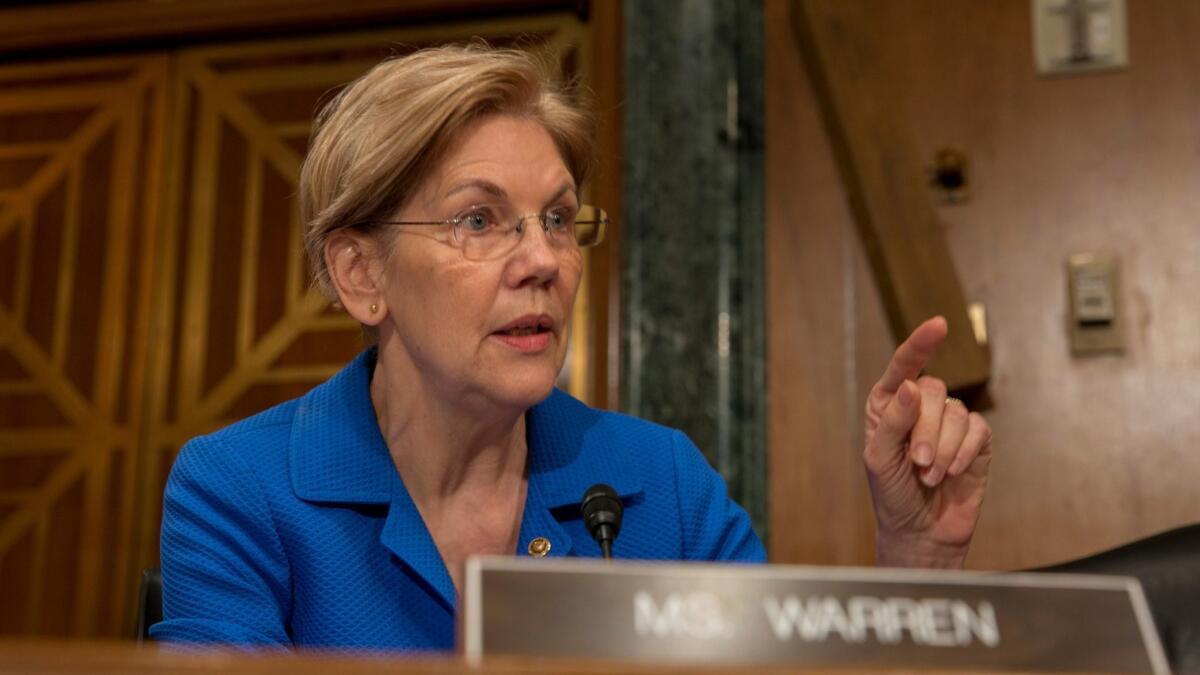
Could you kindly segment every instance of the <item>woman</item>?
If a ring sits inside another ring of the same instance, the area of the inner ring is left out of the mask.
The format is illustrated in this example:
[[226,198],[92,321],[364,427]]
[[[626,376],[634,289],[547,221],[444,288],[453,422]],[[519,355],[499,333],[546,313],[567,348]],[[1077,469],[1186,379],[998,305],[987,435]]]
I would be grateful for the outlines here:
[[[581,246],[599,241],[605,216],[579,201],[592,157],[590,120],[544,77],[535,61],[521,53],[474,46],[430,49],[381,64],[342,92],[321,114],[300,181],[305,240],[316,280],[378,343],[311,393],[186,445],[173,468],[165,499],[162,545],[165,620],[151,630],[156,639],[171,641],[450,650],[463,563],[469,555],[599,556],[577,508],[587,487],[600,481],[614,486],[626,504],[617,556],[642,559],[763,561],[766,555],[743,510],[729,499],[723,481],[682,433],[621,415],[591,409],[552,387],[566,354],[569,320],[581,273]],[[879,560],[891,564],[960,566],[976,522],[990,451],[987,424],[945,396],[945,387],[929,377],[913,381],[946,332],[939,318],[921,326],[901,348],[868,402],[867,463],[879,521]]]

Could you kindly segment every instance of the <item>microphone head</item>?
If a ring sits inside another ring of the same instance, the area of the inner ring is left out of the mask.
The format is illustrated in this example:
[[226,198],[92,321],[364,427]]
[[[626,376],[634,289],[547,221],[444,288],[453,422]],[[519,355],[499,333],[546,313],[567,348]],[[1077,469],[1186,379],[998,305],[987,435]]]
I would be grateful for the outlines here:
[[599,483],[587,488],[581,504],[581,509],[588,531],[599,544],[603,540],[615,541],[620,529],[623,511],[623,506],[617,493],[610,485]]

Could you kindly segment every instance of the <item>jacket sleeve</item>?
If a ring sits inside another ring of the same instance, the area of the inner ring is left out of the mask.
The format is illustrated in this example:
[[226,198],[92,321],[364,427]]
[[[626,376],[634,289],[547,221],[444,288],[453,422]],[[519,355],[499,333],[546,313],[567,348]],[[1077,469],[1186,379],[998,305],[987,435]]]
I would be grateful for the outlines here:
[[217,439],[200,437],[185,445],[174,465],[165,491],[161,544],[164,620],[150,628],[153,639],[166,642],[290,647],[291,643],[287,627],[290,621],[291,585],[287,559],[275,526],[268,500],[252,471],[241,462],[236,450]]
[[730,498],[724,479],[709,463],[692,441],[680,431],[672,431],[672,450],[675,458],[677,491],[685,560],[712,561],[766,562],[765,549],[753,529],[748,515],[745,510]]

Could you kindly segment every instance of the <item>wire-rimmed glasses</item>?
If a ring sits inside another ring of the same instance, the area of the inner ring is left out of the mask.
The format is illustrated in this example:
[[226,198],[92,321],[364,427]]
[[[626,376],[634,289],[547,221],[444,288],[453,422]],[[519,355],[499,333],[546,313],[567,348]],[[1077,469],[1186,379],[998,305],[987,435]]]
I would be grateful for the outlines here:
[[534,218],[540,223],[552,247],[561,250],[570,250],[597,245],[602,241],[609,220],[605,210],[590,205],[553,207],[541,214],[516,215],[510,206],[502,204],[484,204],[470,207],[448,219],[433,221],[373,221],[380,225],[411,226],[446,226],[450,230],[453,244],[462,250],[464,257],[470,260],[481,261],[499,258],[515,249],[524,232],[526,219]]

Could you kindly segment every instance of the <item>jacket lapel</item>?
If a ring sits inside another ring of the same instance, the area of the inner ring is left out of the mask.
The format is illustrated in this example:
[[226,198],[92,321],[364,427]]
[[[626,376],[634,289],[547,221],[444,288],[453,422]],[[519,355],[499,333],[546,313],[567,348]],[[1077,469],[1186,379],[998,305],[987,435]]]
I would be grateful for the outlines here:
[[457,604],[455,588],[443,559],[416,506],[397,472],[393,469],[393,492],[386,522],[381,534],[381,543],[406,564],[416,575],[438,598],[449,611],[454,612]]
[[628,449],[611,441],[616,437],[607,426],[613,422],[614,417],[588,407],[556,388],[545,401],[531,409],[527,417],[527,433],[529,476],[527,500],[517,555],[525,555],[529,542],[536,537],[546,537],[551,545],[548,555],[553,557],[569,555],[576,548],[574,543],[560,521],[581,518],[579,505],[587,489],[597,483],[607,483],[626,501],[643,490]]
[[304,396],[294,418],[291,439],[289,472],[294,494],[305,501],[334,504],[367,504],[388,505],[388,514],[380,536],[381,544],[417,574],[451,612],[455,606],[455,594],[452,582],[430,534],[398,474],[378,427],[369,393],[370,378],[375,364],[374,348],[365,351],[339,373]]
[[365,351],[335,376],[312,390],[302,398],[293,421],[289,452],[289,472],[294,493],[301,499],[316,502],[365,504],[387,504],[391,500],[392,486],[391,478],[396,472],[387,447],[379,431],[369,393],[369,384],[375,361],[373,348]]
[[[431,535],[396,470],[377,424],[369,395],[369,383],[375,363],[375,349],[367,349],[338,374],[303,396],[292,425],[289,474],[294,493],[301,499],[318,503],[388,505],[389,510],[379,541],[415,572],[451,612],[457,605],[453,584]],[[596,483],[609,483],[625,501],[643,490],[628,449],[611,441],[616,436],[608,427],[617,418],[589,408],[556,388],[548,398],[527,413],[528,487],[517,554],[525,556],[530,541],[541,536],[551,543],[547,556],[557,557],[571,554],[576,546],[560,521],[579,518],[579,504],[586,490]]]

